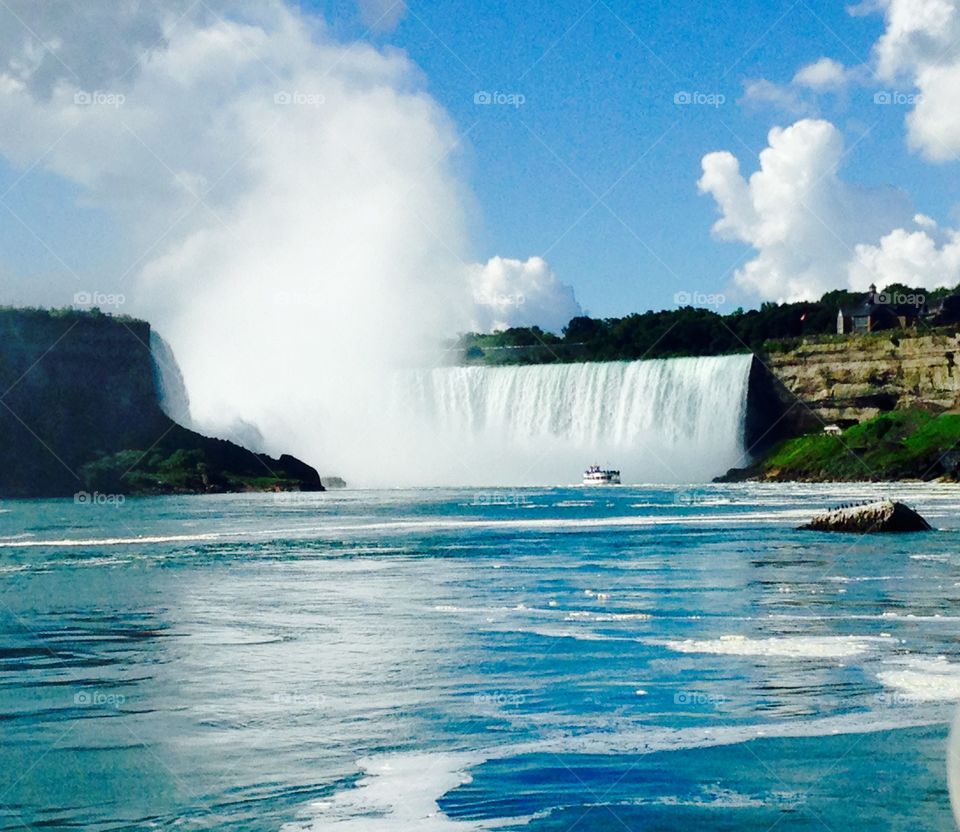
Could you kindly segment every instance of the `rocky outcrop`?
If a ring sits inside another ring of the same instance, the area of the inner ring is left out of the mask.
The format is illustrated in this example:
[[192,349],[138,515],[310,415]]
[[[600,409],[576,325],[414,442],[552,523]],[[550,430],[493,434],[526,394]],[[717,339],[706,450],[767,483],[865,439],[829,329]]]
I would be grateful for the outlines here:
[[804,530],[863,534],[868,533],[891,533],[925,531],[932,528],[924,518],[903,503],[889,500],[884,500],[853,506],[834,508],[817,515],[808,523],[798,527]]
[[83,492],[138,493],[183,493],[264,490],[323,490],[317,471],[289,455],[276,459],[246,450],[233,442],[205,437],[173,421],[160,407],[149,323],[94,312],[0,309],[0,497],[70,496]]
[[758,357],[776,381],[781,406],[794,433],[810,432],[832,423],[844,426],[864,421],[889,410],[919,407],[940,411],[956,408],[960,394],[960,339],[954,330],[922,335],[886,331],[881,333],[801,340],[789,350],[768,352]]

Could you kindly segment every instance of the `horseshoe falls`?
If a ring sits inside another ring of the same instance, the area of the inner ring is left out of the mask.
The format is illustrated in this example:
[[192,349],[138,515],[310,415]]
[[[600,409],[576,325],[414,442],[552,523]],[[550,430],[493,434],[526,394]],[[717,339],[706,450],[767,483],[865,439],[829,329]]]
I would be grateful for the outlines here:
[[744,441],[751,354],[644,361],[499,367],[463,367],[422,370],[404,374],[396,383],[391,411],[404,417],[416,456],[405,461],[410,475],[399,479],[405,484],[469,485],[545,485],[578,482],[584,468],[593,463],[622,470],[623,483],[703,482],[744,461]]

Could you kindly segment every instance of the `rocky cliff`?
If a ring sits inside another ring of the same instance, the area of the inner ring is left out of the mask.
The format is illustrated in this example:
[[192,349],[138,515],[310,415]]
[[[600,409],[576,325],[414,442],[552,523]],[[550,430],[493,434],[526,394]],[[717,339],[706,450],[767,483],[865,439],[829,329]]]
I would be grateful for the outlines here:
[[160,408],[149,323],[92,312],[0,309],[0,497],[61,496],[94,491],[117,493],[184,493],[252,490],[323,490],[316,470],[288,455],[277,459],[248,451],[232,443],[202,436],[172,421]]
[[939,412],[956,408],[960,394],[960,338],[955,331],[918,335],[890,331],[876,334],[800,340],[777,351],[768,351],[758,357],[775,379],[781,404],[792,433],[808,432],[832,423],[846,426],[871,419],[884,412],[917,407]]
[[[730,470],[721,480],[743,479],[825,481],[960,478],[960,416],[957,412],[960,393],[960,369],[955,358],[960,354],[960,337],[953,329],[919,334],[900,331],[838,337],[823,337],[770,344],[768,350],[757,356],[751,378],[747,418],[747,436],[754,462],[746,468]],[[823,433],[824,425],[838,424],[843,432]]]

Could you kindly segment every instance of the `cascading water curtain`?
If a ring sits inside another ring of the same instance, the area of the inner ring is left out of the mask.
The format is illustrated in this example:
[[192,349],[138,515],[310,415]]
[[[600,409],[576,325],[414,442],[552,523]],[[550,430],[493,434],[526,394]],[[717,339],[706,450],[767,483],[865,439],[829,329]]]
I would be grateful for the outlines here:
[[437,484],[553,485],[578,482],[583,469],[591,463],[622,469],[624,482],[691,482],[707,480],[744,461],[744,426],[751,355],[642,361],[489,368],[450,368],[412,372],[398,381],[394,400],[396,411],[408,414],[411,435],[421,435],[416,445],[422,466]]

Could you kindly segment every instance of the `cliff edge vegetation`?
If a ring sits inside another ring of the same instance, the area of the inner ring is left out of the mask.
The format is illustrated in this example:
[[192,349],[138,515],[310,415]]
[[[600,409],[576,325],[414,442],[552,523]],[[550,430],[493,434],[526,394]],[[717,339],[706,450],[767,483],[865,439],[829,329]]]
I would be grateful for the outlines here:
[[730,471],[717,481],[788,481],[819,482],[957,479],[960,474],[960,414],[953,412],[936,413],[920,408],[908,408],[884,413],[837,433],[817,432],[785,440],[749,467]]

